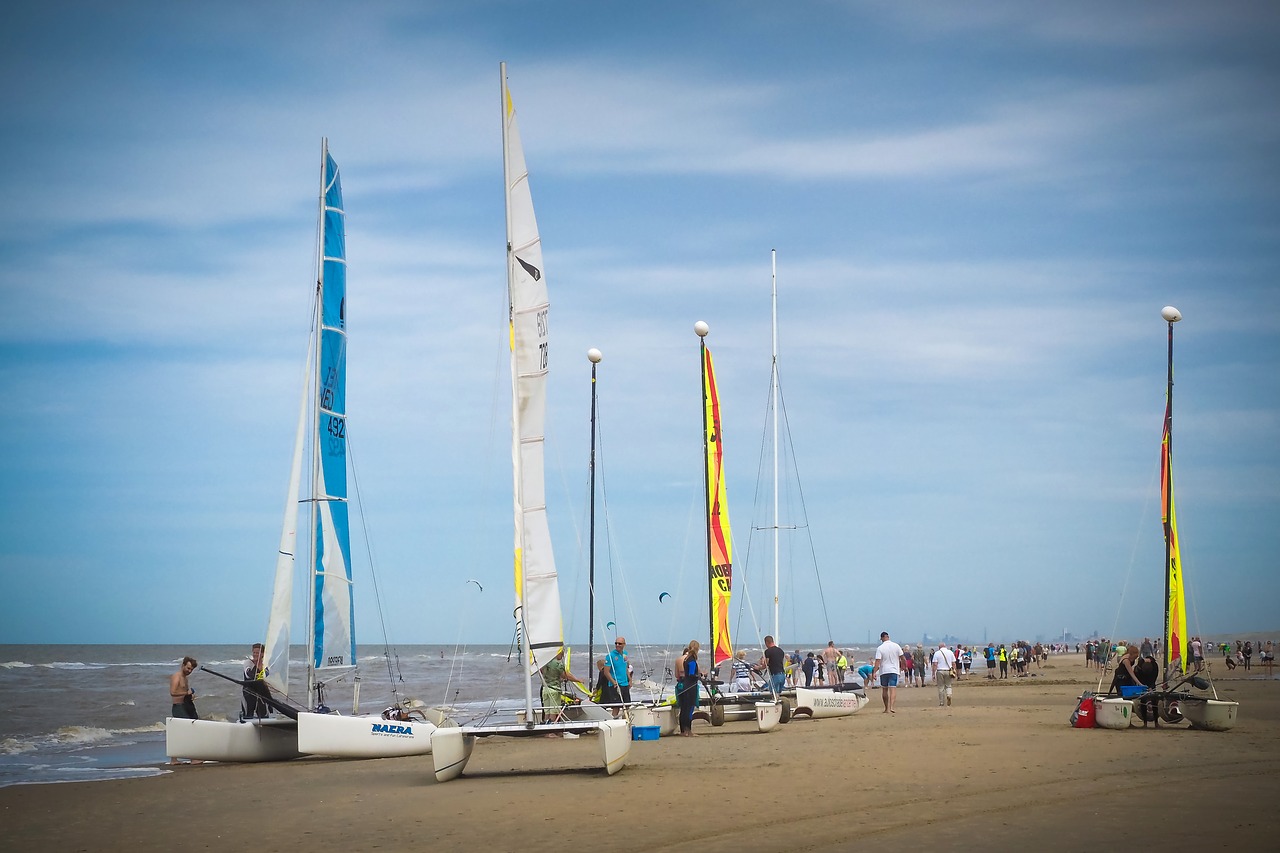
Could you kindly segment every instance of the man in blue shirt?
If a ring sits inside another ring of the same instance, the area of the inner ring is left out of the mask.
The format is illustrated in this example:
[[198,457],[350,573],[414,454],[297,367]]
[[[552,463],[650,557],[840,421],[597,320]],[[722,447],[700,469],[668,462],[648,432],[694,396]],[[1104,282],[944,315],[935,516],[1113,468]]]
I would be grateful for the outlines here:
[[629,686],[629,678],[631,670],[626,650],[626,641],[624,637],[617,637],[614,644],[614,649],[609,652],[605,660],[617,683],[622,702],[629,705],[632,701]]

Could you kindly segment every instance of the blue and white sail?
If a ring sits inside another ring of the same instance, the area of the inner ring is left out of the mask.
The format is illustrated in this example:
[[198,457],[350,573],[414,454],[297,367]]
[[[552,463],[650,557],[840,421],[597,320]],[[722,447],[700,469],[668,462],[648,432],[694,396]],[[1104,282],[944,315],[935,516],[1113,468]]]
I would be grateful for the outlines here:
[[316,403],[313,479],[314,560],[313,564],[311,668],[322,679],[325,670],[350,670],[356,663],[347,491],[346,359],[347,355],[346,296],[345,219],[338,166],[328,152],[326,140],[322,160],[321,266],[318,284],[319,324],[315,381]]

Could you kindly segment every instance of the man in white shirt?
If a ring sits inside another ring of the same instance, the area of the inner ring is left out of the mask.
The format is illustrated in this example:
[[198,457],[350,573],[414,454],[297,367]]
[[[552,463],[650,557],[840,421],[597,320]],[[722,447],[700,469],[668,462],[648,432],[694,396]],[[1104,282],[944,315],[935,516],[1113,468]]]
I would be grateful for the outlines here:
[[939,706],[950,706],[952,702],[952,685],[956,664],[955,654],[948,648],[945,642],[940,642],[938,648],[934,653],[931,660],[931,665],[938,691]]
[[882,632],[880,636],[882,642],[875,652],[873,674],[873,679],[878,673],[885,713],[895,714],[896,691],[901,668],[902,649],[899,645],[889,639],[889,632]]

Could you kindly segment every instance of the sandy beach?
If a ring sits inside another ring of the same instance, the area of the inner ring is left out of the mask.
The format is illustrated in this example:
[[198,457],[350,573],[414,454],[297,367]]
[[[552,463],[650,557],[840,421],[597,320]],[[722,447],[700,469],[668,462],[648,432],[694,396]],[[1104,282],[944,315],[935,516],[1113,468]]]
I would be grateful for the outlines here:
[[594,740],[480,740],[463,779],[436,784],[429,757],[362,761],[302,760],[283,764],[183,766],[163,776],[107,782],[16,786],[0,789],[0,850],[348,851],[353,850],[669,850],[696,844],[699,851],[904,849],[1075,851],[1116,844],[1173,850],[1272,849],[1280,794],[1280,681],[1238,677],[1218,679],[1219,692],[1242,703],[1239,724],[1226,734],[1176,728],[1118,731],[1070,729],[1067,720],[1079,692],[1097,683],[1078,655],[1054,657],[1035,677],[990,683],[977,673],[958,684],[953,707],[939,708],[934,687],[900,689],[898,714],[884,715],[879,694],[855,717],[820,721],[799,719],[768,734],[756,733],[753,724],[697,725],[698,737],[634,743],[628,767],[612,778],[602,774]]

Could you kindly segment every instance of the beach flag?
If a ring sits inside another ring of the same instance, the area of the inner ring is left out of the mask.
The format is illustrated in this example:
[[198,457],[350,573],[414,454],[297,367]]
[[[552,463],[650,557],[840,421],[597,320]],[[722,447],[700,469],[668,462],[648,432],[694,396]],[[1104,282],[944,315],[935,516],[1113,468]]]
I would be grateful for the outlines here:
[[1187,638],[1185,595],[1182,579],[1182,569],[1177,530],[1170,441],[1172,415],[1171,401],[1167,401],[1161,452],[1161,484],[1164,532],[1168,558],[1167,565],[1168,595],[1165,631],[1166,653],[1169,663],[1166,678],[1172,673],[1182,674],[1186,669],[1186,647]]
[[705,378],[704,397],[706,408],[706,454],[708,494],[708,533],[710,545],[710,561],[709,572],[712,615],[712,668],[733,657],[729,629],[729,607],[732,585],[732,546],[729,516],[722,463],[723,451],[721,439],[719,402],[710,349],[705,349]]

